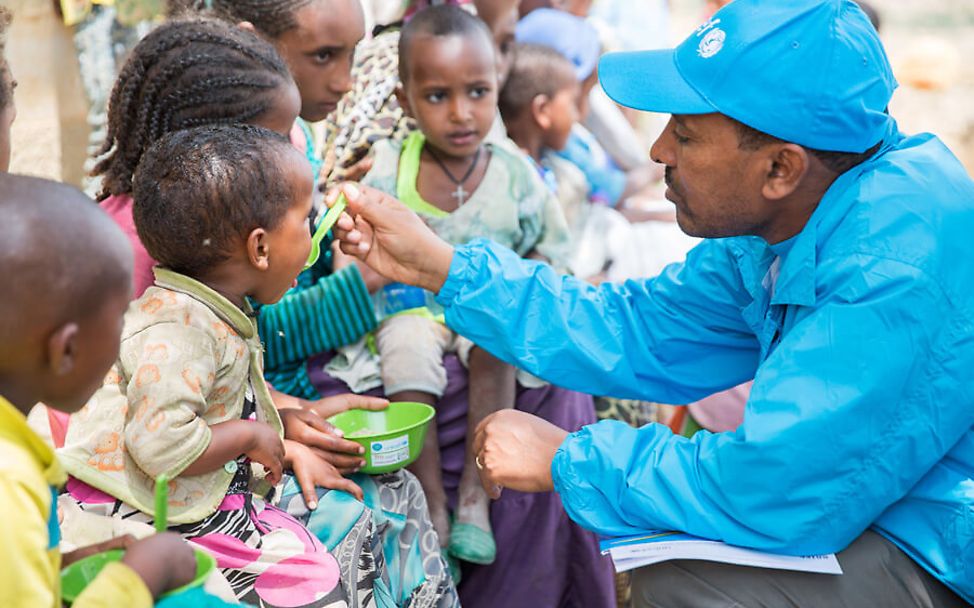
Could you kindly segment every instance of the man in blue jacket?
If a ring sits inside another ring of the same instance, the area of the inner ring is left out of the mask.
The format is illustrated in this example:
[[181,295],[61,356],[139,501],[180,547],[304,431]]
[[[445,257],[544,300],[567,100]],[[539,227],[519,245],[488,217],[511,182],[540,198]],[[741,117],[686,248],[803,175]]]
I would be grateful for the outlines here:
[[571,518],[602,535],[626,535],[649,529],[672,529],[757,549],[797,554],[839,553],[843,576],[807,574],[687,561],[652,566],[634,574],[634,592],[639,606],[960,606],[974,600],[974,186],[955,157],[933,135],[903,136],[886,110],[896,85],[881,43],[862,11],[851,0],[735,0],[673,50],[605,56],[599,72],[607,93],[624,105],[674,115],[651,152],[665,166],[668,192],[683,230],[707,240],[657,278],[595,288],[485,241],[454,248],[438,240],[394,200],[347,185],[351,214],[340,219],[341,246],[387,276],[435,291],[449,326],[494,354],[556,384],[591,393],[686,403],[754,378],[742,426],[735,432],[678,437],[659,424],[635,429],[608,420],[569,435],[526,414],[505,411],[483,422],[475,439],[478,465],[489,490],[558,491]]

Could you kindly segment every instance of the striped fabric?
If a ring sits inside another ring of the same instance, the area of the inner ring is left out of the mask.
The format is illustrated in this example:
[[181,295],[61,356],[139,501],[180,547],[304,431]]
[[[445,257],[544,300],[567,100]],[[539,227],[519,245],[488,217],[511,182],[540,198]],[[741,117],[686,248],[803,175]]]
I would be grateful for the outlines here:
[[304,364],[309,357],[354,342],[375,328],[377,324],[372,301],[357,266],[351,265],[333,274],[316,277],[315,267],[299,276],[299,284],[274,305],[260,307],[258,330],[265,347],[265,377],[277,390],[303,398],[318,398],[317,393],[307,376]]

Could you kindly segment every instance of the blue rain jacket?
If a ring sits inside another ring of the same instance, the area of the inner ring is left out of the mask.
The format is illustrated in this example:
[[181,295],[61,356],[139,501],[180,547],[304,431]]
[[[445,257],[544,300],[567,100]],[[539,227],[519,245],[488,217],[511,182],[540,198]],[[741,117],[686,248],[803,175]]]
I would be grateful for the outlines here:
[[742,426],[735,432],[679,437],[657,423],[636,430],[616,421],[603,421],[568,436],[551,464],[555,487],[572,519],[602,535],[626,535],[649,529],[673,529],[742,546],[794,554],[817,554],[842,550],[870,526],[970,602],[974,596],[974,184],[954,156],[933,135],[902,137],[893,124],[880,151],[871,159],[837,178],[806,225],[780,258],[761,238],[743,237],[703,241],[682,263],[669,266],[658,278],[594,287],[482,240],[456,249],[448,279],[438,295],[449,326],[499,357],[560,386],[593,394],[687,403],[754,378]]

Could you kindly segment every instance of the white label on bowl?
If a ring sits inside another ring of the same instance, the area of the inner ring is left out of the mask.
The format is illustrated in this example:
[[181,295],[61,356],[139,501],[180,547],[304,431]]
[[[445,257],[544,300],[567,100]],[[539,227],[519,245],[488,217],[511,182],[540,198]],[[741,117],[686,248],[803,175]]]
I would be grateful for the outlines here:
[[407,461],[409,458],[409,439],[407,434],[402,436],[380,441],[375,441],[371,443],[372,466],[383,466],[392,465]]

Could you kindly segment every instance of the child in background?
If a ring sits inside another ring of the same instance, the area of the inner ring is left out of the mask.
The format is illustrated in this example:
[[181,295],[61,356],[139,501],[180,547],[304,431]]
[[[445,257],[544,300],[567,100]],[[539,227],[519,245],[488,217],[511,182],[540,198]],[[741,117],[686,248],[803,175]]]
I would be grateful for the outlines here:
[[[333,168],[326,171],[324,176],[328,182],[359,179],[371,164],[370,152],[375,143],[384,139],[402,140],[416,129],[415,122],[404,115],[395,94],[398,83],[398,45],[401,23],[388,22],[377,35],[357,49],[352,71],[354,88],[341,102],[335,114],[326,126],[328,130],[329,153],[333,155],[333,162],[326,163]],[[493,36],[498,63],[498,86],[502,86],[509,68],[518,17],[518,0],[475,0],[466,7],[472,5]],[[497,143],[505,141],[501,122],[497,120],[487,140]],[[427,0],[411,0],[406,4],[407,18],[431,2]]]
[[[70,474],[97,491],[73,494],[83,510],[148,523],[152,522],[154,479],[162,473],[170,476],[170,528],[214,555],[238,599],[261,606],[345,606],[351,590],[341,588],[338,563],[298,521],[266,503],[262,495],[280,479],[285,466],[315,485],[326,485],[334,471],[301,445],[282,440],[282,422],[262,375],[262,351],[248,298],[264,303],[276,302],[291,286],[310,253],[309,215],[313,186],[310,166],[284,136],[260,127],[239,125],[198,127],[165,135],[146,152],[133,179],[135,221],[141,241],[160,266],[155,268],[156,282],[127,311],[119,357],[96,396],[72,419],[60,457]],[[361,587],[371,587],[370,572],[361,572]],[[263,465],[267,477],[259,480],[253,465]]]
[[155,596],[189,582],[195,576],[195,558],[189,546],[174,534],[155,535],[137,542],[125,537],[61,556],[56,490],[66,478],[51,449],[27,426],[26,415],[38,401],[66,414],[79,410],[98,386],[117,354],[122,321],[131,293],[131,257],[124,235],[83,194],[69,187],[38,179],[0,173],[0,214],[4,219],[5,236],[0,242],[0,266],[10,278],[0,303],[0,435],[0,530],[5,546],[0,573],[0,605],[10,608],[60,608],[60,568],[85,555],[110,548],[127,548],[122,561],[107,566],[73,603],[78,608],[110,605],[137,608],[151,606]]
[[[363,182],[396,196],[424,218],[439,235],[454,244],[480,237],[490,237],[524,255],[540,255],[559,264],[564,258],[570,241],[559,206],[526,159],[501,147],[483,143],[497,112],[497,84],[496,61],[490,33],[480,20],[454,6],[438,6],[421,11],[403,28],[399,43],[401,89],[397,93],[400,105],[420,128],[401,143],[382,141],[374,147],[374,166]],[[436,403],[447,385],[442,360],[445,351],[456,351],[469,366],[470,382],[468,425],[470,438],[478,422],[495,410],[513,407],[515,392],[515,370],[448,329],[430,310],[424,308],[421,295],[412,309],[384,319],[376,334],[383,384],[390,399]],[[489,500],[480,483],[473,455],[469,451],[460,484],[456,522],[451,529],[442,482],[436,428],[430,428],[422,455],[413,468],[425,488],[434,525],[453,557],[479,564],[491,563],[497,554],[489,520]]]
[[534,161],[538,169],[557,196],[570,228],[574,245],[569,267],[578,277],[594,281],[604,280],[610,272],[616,273],[627,268],[631,260],[638,259],[640,252],[634,245],[631,225],[620,213],[608,207],[591,202],[585,174],[571,162],[558,156],[558,152],[564,149],[579,118],[582,89],[577,72],[570,61],[553,49],[541,45],[518,44],[508,83],[501,92],[499,104],[509,135]]

